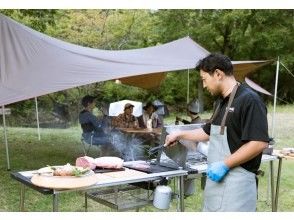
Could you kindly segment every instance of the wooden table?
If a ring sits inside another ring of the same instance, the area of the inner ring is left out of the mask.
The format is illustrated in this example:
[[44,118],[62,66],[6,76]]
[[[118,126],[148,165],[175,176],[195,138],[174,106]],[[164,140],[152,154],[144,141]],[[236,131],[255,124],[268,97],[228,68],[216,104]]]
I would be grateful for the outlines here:
[[273,150],[273,155],[284,158],[285,159],[287,159],[294,160],[294,157],[292,156],[286,155],[282,153],[282,150]]
[[118,130],[124,133],[129,134],[154,134],[160,136],[158,135],[162,135],[161,134],[162,129],[160,128],[146,129],[148,128],[140,128],[136,129],[132,128],[118,128]]

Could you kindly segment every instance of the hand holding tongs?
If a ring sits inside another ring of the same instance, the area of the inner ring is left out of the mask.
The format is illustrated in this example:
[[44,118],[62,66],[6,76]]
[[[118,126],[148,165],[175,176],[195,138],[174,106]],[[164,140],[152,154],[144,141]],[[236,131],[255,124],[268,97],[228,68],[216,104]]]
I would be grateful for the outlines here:
[[158,146],[148,149],[150,150],[148,152],[149,154],[150,155],[154,154],[161,150],[168,145],[164,144],[163,144]]

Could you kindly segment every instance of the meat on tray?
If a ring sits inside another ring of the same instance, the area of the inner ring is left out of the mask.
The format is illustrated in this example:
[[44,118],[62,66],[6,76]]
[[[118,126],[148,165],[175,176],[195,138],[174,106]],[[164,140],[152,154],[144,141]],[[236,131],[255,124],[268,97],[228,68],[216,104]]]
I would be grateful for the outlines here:
[[95,159],[91,157],[87,156],[82,156],[84,157],[80,157],[76,159],[76,166],[82,167],[84,168],[88,168],[92,170],[94,170],[96,168]]
[[96,158],[95,161],[96,166],[101,168],[116,169],[121,169],[123,166],[123,160],[121,158],[115,157],[98,157],[100,158]]
[[123,167],[123,161],[122,159],[117,157],[113,157],[109,156],[110,157],[105,157],[93,158],[88,156],[84,156],[76,159],[76,166],[82,167],[84,168],[88,168],[93,170],[98,169],[122,169]]

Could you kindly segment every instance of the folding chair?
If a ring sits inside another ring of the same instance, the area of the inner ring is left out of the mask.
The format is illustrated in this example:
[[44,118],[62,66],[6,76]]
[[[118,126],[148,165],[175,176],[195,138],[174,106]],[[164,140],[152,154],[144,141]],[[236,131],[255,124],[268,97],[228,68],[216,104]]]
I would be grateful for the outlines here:
[[95,144],[95,142],[93,143],[94,134],[91,134],[90,138],[90,142],[88,142],[82,134],[81,139],[81,141],[83,149],[84,154],[86,157],[92,147],[96,147],[98,151],[98,155],[102,156],[100,155],[102,154],[101,147],[104,145],[100,144]]
[[81,136],[81,141],[83,149],[84,155],[86,156],[90,150],[93,145],[92,143],[93,137],[93,135],[91,135],[90,143],[87,142],[83,136]]
[[86,157],[92,147],[97,147],[98,151],[99,151],[98,155],[102,154],[101,153],[101,145],[99,144],[93,144],[93,135],[91,135],[90,139],[90,143],[86,141],[84,137],[82,135],[81,140],[84,153],[84,154]]

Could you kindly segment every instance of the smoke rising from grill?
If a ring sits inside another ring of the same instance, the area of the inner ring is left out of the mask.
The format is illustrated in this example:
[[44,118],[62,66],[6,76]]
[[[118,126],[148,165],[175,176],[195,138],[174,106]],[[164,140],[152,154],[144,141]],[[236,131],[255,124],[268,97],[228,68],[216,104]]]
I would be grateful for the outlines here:
[[111,140],[112,144],[119,153],[120,151],[121,156],[124,160],[125,161],[131,161],[136,160],[145,159],[144,151],[145,153],[145,151],[143,143],[144,142],[141,138],[134,135],[127,135],[122,133],[118,131],[114,131],[116,132],[111,132]]

